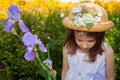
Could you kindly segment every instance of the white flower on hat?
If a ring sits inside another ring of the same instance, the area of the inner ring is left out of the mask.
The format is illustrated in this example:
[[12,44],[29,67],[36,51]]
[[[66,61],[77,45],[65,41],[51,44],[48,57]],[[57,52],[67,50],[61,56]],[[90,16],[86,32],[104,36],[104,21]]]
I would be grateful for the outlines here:
[[95,13],[91,13],[88,11],[84,9],[81,8],[83,7],[75,7],[72,9],[72,13],[76,14],[73,19],[73,22],[76,27],[85,27],[90,28],[94,25],[95,25],[101,21],[102,13],[101,12]]
[[86,22],[86,24],[89,23],[93,23],[94,21],[93,15],[90,13],[86,13],[82,15],[82,18],[85,24]]
[[97,15],[100,17],[102,17],[102,13],[100,11]]
[[73,22],[77,27],[81,27],[81,26],[85,25],[81,17],[75,17],[73,21]]
[[95,25],[101,21],[102,13],[100,11],[95,18],[94,25]]
[[82,10],[82,8],[80,7],[75,7],[72,9],[72,13],[80,13]]
[[95,25],[102,20],[101,19],[101,18],[97,16],[93,19],[95,19],[94,24]]

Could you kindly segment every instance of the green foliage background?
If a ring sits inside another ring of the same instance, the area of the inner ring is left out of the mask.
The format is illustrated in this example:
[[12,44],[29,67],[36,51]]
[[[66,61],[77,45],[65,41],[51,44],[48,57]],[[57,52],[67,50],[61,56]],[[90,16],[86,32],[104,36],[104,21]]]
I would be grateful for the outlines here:
[[[9,34],[3,31],[3,28],[6,26],[0,26],[0,66],[2,66],[2,68],[0,70],[0,80],[44,80],[44,79],[37,66],[37,64],[36,60],[29,62],[25,60],[24,59],[24,53],[25,55],[24,47],[16,36],[12,34]],[[60,80],[62,64],[62,49],[63,41],[65,36],[65,32],[66,28],[64,28],[61,21],[63,20],[60,17],[60,11],[56,9],[54,9],[53,12],[48,14],[48,16],[43,15],[39,13],[35,12],[34,15],[30,12],[34,12],[33,11],[29,12],[22,12],[22,18],[24,22],[29,28],[33,34],[37,34],[38,36],[47,47],[50,53],[51,58],[53,61],[53,68],[57,70],[57,80]],[[115,24],[113,29],[107,32],[106,31],[106,36],[105,41],[113,47],[115,54],[115,80],[120,80],[120,75],[119,77],[120,71],[120,66],[119,68],[120,62],[120,13],[117,9],[116,12],[110,13],[109,14],[109,19],[113,21],[114,23]],[[22,34],[19,29],[18,25],[15,25],[17,31],[19,31],[19,34]],[[1,23],[3,21],[1,20],[0,20]],[[120,9],[120,8],[116,8],[119,9]]]

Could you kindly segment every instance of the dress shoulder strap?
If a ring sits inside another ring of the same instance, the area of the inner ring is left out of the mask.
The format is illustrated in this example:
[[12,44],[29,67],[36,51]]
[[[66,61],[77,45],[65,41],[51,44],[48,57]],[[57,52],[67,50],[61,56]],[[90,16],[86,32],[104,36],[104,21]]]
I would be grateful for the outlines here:
[[102,43],[102,47],[104,51],[104,54],[106,52],[106,48],[107,44],[108,43],[104,42]]

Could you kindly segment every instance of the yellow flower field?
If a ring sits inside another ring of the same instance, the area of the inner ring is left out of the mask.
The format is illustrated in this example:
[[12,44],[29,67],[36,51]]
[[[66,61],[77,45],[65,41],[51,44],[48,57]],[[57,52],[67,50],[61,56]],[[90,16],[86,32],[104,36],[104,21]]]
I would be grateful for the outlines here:
[[[64,12],[68,11],[69,9],[70,11],[71,6],[75,5],[72,3],[67,3],[69,4],[65,3],[62,3],[55,0],[0,0],[0,19],[2,19],[6,17],[8,15],[4,14],[7,12],[7,8],[11,5],[16,5],[23,11],[33,11],[34,14],[34,11],[37,11],[42,14],[46,14],[46,15],[50,14],[55,11]],[[99,4],[100,4],[107,9],[108,12],[110,13],[114,12],[117,8],[118,7],[120,7],[120,2],[110,1],[112,2],[105,2],[107,3],[103,2],[99,2]],[[120,10],[118,11],[119,13],[120,11]],[[79,2],[78,4],[80,4]]]

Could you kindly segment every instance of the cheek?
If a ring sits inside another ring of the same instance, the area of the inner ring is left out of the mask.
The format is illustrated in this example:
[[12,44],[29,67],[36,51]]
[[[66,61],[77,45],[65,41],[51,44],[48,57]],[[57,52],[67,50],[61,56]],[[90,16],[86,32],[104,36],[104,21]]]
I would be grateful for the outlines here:
[[95,42],[91,42],[89,45],[90,49],[91,48],[96,44],[96,40]]
[[75,40],[77,45],[79,45],[80,47],[81,44],[82,43],[77,40]]

